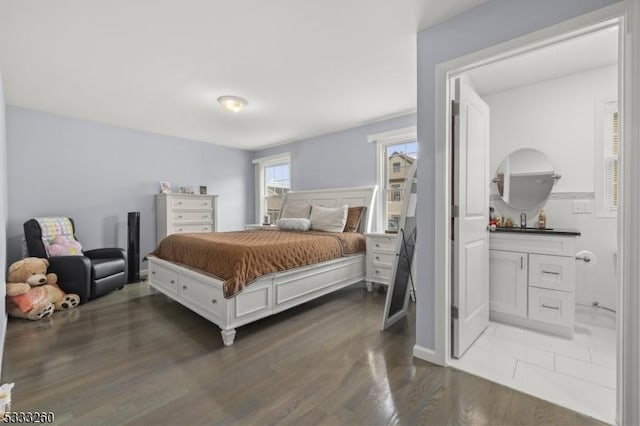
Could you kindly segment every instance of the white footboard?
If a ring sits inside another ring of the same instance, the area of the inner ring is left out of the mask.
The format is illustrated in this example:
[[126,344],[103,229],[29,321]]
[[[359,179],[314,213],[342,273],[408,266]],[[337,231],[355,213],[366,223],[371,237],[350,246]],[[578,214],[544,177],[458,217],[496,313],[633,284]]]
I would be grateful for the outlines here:
[[365,255],[361,254],[266,276],[256,280],[241,292],[229,299],[224,299],[222,281],[213,277],[149,255],[149,282],[151,286],[195,312],[219,326],[224,344],[228,346],[232,345],[235,337],[235,328],[271,315],[361,281],[365,279]]

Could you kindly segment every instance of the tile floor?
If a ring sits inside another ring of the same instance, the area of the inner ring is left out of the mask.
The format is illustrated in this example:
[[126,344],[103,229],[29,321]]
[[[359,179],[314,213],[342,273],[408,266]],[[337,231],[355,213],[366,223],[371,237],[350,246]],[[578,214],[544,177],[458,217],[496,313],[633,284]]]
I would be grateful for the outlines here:
[[615,423],[616,391],[616,330],[586,325],[577,324],[575,336],[572,340],[516,327],[492,322],[482,335],[463,356],[460,360],[452,360],[451,366],[585,414],[611,424]]

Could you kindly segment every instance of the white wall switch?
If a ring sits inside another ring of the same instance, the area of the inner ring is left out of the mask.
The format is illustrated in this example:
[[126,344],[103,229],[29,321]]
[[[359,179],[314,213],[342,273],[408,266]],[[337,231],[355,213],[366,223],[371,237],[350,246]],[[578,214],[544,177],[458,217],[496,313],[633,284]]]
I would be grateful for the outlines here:
[[573,213],[576,214],[585,214],[592,213],[593,209],[593,200],[574,200],[573,203]]

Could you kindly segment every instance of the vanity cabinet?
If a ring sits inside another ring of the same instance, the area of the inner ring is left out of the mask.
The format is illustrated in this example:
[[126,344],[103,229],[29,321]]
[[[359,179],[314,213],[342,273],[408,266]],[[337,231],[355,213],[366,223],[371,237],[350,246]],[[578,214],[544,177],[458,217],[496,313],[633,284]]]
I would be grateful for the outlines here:
[[575,310],[575,237],[578,233],[574,235],[547,233],[549,234],[530,235],[518,233],[501,232],[491,234],[490,243],[490,315],[492,320],[540,330],[569,337],[573,336]]

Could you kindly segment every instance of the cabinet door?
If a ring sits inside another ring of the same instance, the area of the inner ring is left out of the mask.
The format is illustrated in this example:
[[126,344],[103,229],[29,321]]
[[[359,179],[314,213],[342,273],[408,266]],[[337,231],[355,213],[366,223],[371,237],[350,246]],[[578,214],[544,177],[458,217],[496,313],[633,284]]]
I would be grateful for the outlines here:
[[526,253],[495,250],[490,250],[490,310],[494,312],[499,312],[523,317],[527,317],[527,280],[528,258]]

